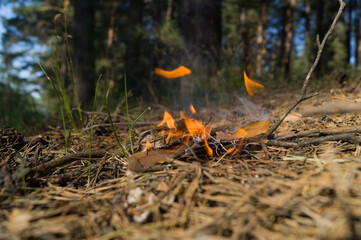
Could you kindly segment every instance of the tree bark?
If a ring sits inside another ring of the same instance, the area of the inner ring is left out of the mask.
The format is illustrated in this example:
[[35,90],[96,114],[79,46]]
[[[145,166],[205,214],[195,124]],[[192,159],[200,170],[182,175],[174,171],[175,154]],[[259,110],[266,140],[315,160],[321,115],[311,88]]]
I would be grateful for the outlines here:
[[256,67],[256,76],[259,77],[261,76],[263,72],[264,62],[264,57],[266,53],[266,28],[268,15],[267,10],[267,6],[265,1],[260,2],[259,11],[259,18],[257,26],[257,34],[256,38],[257,46]]
[[[325,33],[324,26],[324,10],[325,0],[318,0],[317,2],[317,6],[316,25],[316,34],[318,34],[320,39],[322,39]],[[316,69],[316,76],[320,78],[321,74],[324,64],[323,58],[321,57],[319,61],[319,65]],[[316,50],[317,52],[317,47]]]
[[[356,66],[357,68],[361,68],[361,17],[355,17],[355,23],[356,41],[356,52],[355,56],[356,60]],[[356,5],[355,3],[357,16],[360,16],[361,12],[361,2],[360,0],[356,0]]]
[[146,75],[149,70],[142,64],[144,63],[140,61],[142,49],[142,35],[138,31],[139,27],[143,26],[144,6],[144,0],[130,0],[129,13],[129,23],[131,27],[129,32],[123,33],[128,35],[127,47],[125,55],[125,69],[127,76],[128,81],[129,89],[133,89],[136,94],[141,94],[143,87],[141,81],[136,80]]
[[243,63],[245,68],[249,61],[249,53],[248,55],[249,47],[248,29],[247,26],[247,8],[241,8],[240,13],[240,25],[241,43],[241,54],[240,54],[242,63],[242,65]]
[[95,79],[96,77],[94,72],[95,64],[94,60],[95,58],[93,42],[94,43],[94,0],[74,0],[74,47],[75,57],[74,64],[75,78],[75,82],[77,89],[79,100],[82,104],[89,105],[91,100],[94,95],[95,85]]
[[310,0],[305,0],[305,16],[304,14],[305,22],[305,52],[304,50],[305,58],[305,71],[307,72],[309,68],[310,63],[309,59],[310,47],[310,15],[311,11]]
[[184,37],[187,49],[196,61],[200,68],[207,66],[208,74],[212,74],[215,72],[219,58],[219,54],[221,43],[222,32],[221,31],[221,0],[215,0],[211,1],[207,0],[180,0],[179,13],[180,20],[179,23],[181,32]]
[[346,40],[345,38],[346,44],[345,42],[347,53],[347,63],[349,63],[351,56],[351,43],[352,25],[352,16],[353,4],[353,0],[348,0],[347,9],[348,7],[346,22],[347,33],[346,34]]
[[288,81],[292,80],[291,79],[291,65],[293,42],[293,37],[294,33],[293,28],[294,12],[295,0],[283,0],[283,6],[284,6],[282,23],[283,27],[282,26],[281,41],[281,55],[280,53],[281,59],[281,72],[283,77],[289,76],[288,77]]
[[[179,5],[179,25],[181,33],[184,37],[186,50],[188,54],[183,58],[184,64],[188,65],[193,72],[192,79],[190,77],[182,79],[180,89],[181,87],[181,96],[185,101],[188,95],[193,92],[194,85],[205,86],[209,83],[209,77],[215,77],[220,64],[220,52],[222,32],[221,23],[222,23],[221,12],[221,0],[180,0]],[[197,83],[194,82],[195,79]]]

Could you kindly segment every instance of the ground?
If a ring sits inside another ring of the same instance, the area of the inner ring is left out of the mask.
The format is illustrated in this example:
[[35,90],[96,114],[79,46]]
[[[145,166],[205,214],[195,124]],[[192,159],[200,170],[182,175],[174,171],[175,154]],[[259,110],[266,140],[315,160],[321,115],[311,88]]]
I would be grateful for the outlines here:
[[[25,137],[19,132],[12,129],[1,129],[0,153],[0,239],[224,239],[361,239],[361,145],[357,142],[361,132],[361,113],[317,114],[317,109],[334,100],[352,103],[361,102],[361,86],[356,86],[334,90],[326,89],[320,91],[320,95],[300,104],[292,113],[291,117],[278,128],[271,140],[246,141],[240,152],[232,156],[228,155],[198,156],[197,153],[174,158],[168,156],[166,161],[159,161],[149,169],[136,172],[128,170],[129,161],[120,150],[109,125],[96,126],[92,139],[93,156],[89,174],[88,168],[89,130],[85,128],[73,132],[69,145],[70,160],[60,157],[65,154],[64,139],[61,129],[51,129],[37,136]],[[251,99],[268,112],[271,126],[293,102],[297,95],[296,91],[276,91]],[[236,98],[227,108],[206,107],[199,111],[199,118],[205,121],[212,115],[211,123],[227,123],[233,126],[259,117],[239,112],[240,104]],[[161,121],[163,109],[155,109],[134,128],[133,137],[135,152],[140,152],[146,140],[153,140],[160,130],[156,125]],[[116,126],[121,141],[129,146],[129,139],[125,123]],[[278,146],[279,141],[298,143],[313,140],[317,141],[301,146],[287,148]],[[316,139],[326,136],[333,136],[338,134],[352,134],[355,139],[341,136],[335,140]],[[104,124],[108,122],[106,114],[97,113],[96,124]],[[312,106],[317,108],[308,118],[296,114],[306,113]],[[123,116],[114,116],[114,122],[126,123]],[[56,165],[48,164],[61,159],[65,161]],[[228,116],[221,120],[218,115]],[[263,112],[256,110],[264,117]]]

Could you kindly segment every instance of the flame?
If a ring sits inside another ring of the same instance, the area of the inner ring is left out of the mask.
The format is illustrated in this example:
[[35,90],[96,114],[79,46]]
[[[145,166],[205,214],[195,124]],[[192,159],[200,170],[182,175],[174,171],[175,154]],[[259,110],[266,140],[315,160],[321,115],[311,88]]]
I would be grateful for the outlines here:
[[196,119],[192,119],[184,118],[185,124],[187,129],[189,133],[192,137],[200,137],[204,142],[206,150],[206,152],[208,156],[212,156],[213,154],[213,150],[209,147],[208,142],[208,138],[210,134],[211,130],[211,129],[208,130],[204,125],[197,120]]
[[190,111],[194,114],[196,114],[196,111],[193,105],[191,103],[190,106]]
[[248,78],[247,74],[246,76],[246,72],[244,69],[244,78],[246,89],[248,93],[250,96],[254,96],[260,91],[264,89],[264,87],[263,85],[256,82]]
[[183,66],[181,66],[176,69],[171,71],[167,71],[160,68],[154,68],[154,72],[159,75],[166,78],[171,79],[177,78],[185,76],[189,74],[191,74],[191,70]]
[[169,129],[171,129],[176,130],[175,121],[171,115],[171,114],[166,111],[164,113],[164,117],[162,122],[157,125],[159,127],[165,124],[167,125]]
[[[179,138],[184,137],[186,142],[187,141],[192,137],[196,137],[201,138],[204,142],[206,153],[209,157],[213,155],[213,150],[209,147],[208,143],[208,139],[210,135],[211,129],[207,129],[202,123],[195,119],[186,118],[182,111],[180,113],[180,119],[183,119],[188,133],[184,131],[178,130],[175,125],[175,122],[172,116],[166,111],[165,110],[163,121],[159,124],[156,126],[161,126],[165,124],[167,124],[167,125],[169,129],[169,133],[166,140],[167,142],[172,138]],[[196,112],[192,104],[191,107],[193,107],[194,112]]]
[[144,151],[146,151],[150,149],[151,149],[151,143],[148,141],[146,141],[146,143]]

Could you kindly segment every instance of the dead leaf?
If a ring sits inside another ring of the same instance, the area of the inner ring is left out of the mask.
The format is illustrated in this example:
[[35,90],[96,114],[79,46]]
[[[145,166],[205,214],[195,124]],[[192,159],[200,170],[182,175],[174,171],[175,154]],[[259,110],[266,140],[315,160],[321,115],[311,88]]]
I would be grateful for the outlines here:
[[175,158],[181,154],[185,148],[185,146],[179,145],[169,149],[163,149],[149,150],[145,152],[139,152],[133,155],[129,158],[129,169],[134,172],[142,172],[151,170],[154,167],[158,164],[165,163],[168,159]]
[[231,134],[232,137],[237,138],[245,137],[245,132],[247,133],[246,136],[247,138],[251,138],[259,135],[264,134],[268,131],[270,127],[270,123],[269,120],[260,120],[262,121],[258,121],[252,122],[241,128],[236,131],[235,133]]

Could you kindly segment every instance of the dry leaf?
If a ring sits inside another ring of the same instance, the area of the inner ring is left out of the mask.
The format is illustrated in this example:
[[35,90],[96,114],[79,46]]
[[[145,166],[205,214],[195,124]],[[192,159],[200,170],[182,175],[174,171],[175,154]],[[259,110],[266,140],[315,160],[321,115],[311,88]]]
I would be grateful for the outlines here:
[[270,123],[269,120],[260,120],[262,121],[258,121],[252,122],[241,128],[231,135],[232,137],[236,138],[240,138],[245,136],[244,130],[247,133],[246,136],[248,138],[254,137],[259,135],[264,134],[268,131],[270,127]]
[[185,148],[185,146],[179,145],[169,149],[160,149],[152,150],[144,152],[139,152],[129,157],[129,169],[134,172],[142,172],[150,170],[158,164],[164,163],[166,161],[171,158],[174,158],[181,153],[182,153]]

